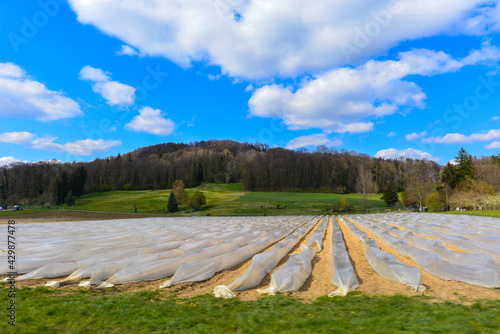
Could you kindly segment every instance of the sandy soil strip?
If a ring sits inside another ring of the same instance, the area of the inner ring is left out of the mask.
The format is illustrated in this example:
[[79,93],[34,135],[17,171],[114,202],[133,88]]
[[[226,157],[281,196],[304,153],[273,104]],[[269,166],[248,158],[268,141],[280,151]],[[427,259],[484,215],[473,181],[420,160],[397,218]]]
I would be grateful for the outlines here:
[[[350,232],[349,230],[342,222],[338,221],[346,246],[350,258],[360,282],[360,287],[356,290],[372,295],[392,295],[396,294],[413,295],[418,295],[418,293],[414,292],[410,287],[384,279],[375,272],[366,259],[362,243],[357,240]],[[368,237],[373,239],[373,234],[368,233]],[[382,250],[387,251],[387,248],[381,247]],[[382,243],[377,240],[379,247]],[[400,260],[400,257],[396,257]]]
[[323,244],[322,250],[316,254],[312,261],[313,268],[312,273],[298,292],[288,293],[289,295],[302,298],[310,299],[314,299],[320,296],[328,295],[335,290],[334,285],[331,284],[329,278],[329,271],[328,267],[329,261],[329,253],[331,245],[331,236],[332,232],[331,223],[332,216],[323,218],[328,220],[328,224]]

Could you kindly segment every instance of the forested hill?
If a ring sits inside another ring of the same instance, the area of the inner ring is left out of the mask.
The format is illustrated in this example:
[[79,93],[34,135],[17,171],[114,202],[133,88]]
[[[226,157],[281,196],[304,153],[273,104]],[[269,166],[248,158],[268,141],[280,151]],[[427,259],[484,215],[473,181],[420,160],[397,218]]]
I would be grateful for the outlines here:
[[29,163],[20,163],[0,168],[0,204],[28,204],[61,203],[70,190],[76,196],[86,193],[122,189],[126,190],[143,189],[168,189],[176,179],[180,179],[190,188],[205,182],[214,183],[229,183],[242,182],[246,190],[255,191],[299,191],[345,193],[367,191],[372,193],[382,190],[391,185],[400,190],[406,189],[409,183],[437,184],[440,180],[441,166],[432,161],[422,160],[388,160],[372,158],[365,154],[318,147],[313,153],[302,149],[293,151],[281,148],[270,148],[266,145],[243,143],[227,140],[220,141],[211,140],[187,144],[169,143],[140,148],[126,154],[85,163],[81,162],[60,164],[47,162]]

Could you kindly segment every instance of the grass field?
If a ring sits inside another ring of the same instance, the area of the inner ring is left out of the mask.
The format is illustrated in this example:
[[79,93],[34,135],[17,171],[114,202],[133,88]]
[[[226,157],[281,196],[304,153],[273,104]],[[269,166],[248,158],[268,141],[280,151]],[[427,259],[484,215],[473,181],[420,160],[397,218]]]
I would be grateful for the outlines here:
[[44,212],[48,210],[46,209],[27,209],[29,210],[24,210],[14,211],[10,210],[4,211],[5,210],[0,211],[0,217],[3,216],[15,216],[22,215],[29,212],[30,213]]
[[[283,296],[263,297],[255,301],[223,300],[214,298],[210,295],[203,295],[188,299],[181,299],[156,291],[144,291],[136,293],[116,293],[82,290],[78,291],[23,288],[17,291],[17,312],[15,333],[102,333],[106,332],[129,333],[335,333],[498,333],[500,329],[500,300],[476,302],[469,305],[438,301],[430,302],[427,297],[384,296],[372,297],[357,293],[344,297],[321,297],[312,302],[304,303],[299,299]],[[0,333],[13,332],[4,317],[0,326]],[[5,292],[0,298],[1,305],[8,305]]]
[[[232,215],[236,216],[243,215],[282,215],[321,214],[328,213],[327,209],[331,208],[334,202],[340,200],[341,195],[335,194],[309,193],[244,192],[241,184],[204,184],[198,187],[186,190],[190,194],[197,190],[203,191],[207,199],[207,204],[199,211],[186,213],[193,210],[185,206],[181,207],[181,211],[176,215]],[[134,213],[134,203],[137,203],[138,213],[155,214],[165,212],[170,190],[115,191],[87,194],[77,200],[75,209],[107,212],[126,213]],[[380,199],[381,195],[368,195],[368,205],[370,209],[383,211],[386,207],[385,203]],[[345,198],[354,206],[351,213],[361,210],[361,197],[357,194],[346,194]],[[276,209],[278,204],[282,209]]]
[[491,217],[500,218],[500,210],[487,210],[483,211],[455,211],[441,212],[447,214],[461,215],[478,216],[487,217]]

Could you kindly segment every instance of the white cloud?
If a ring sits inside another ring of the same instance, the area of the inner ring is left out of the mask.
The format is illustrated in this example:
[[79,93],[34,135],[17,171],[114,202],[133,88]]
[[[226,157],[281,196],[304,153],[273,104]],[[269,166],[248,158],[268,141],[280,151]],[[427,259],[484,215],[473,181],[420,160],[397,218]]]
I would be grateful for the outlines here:
[[28,162],[26,161],[22,161],[11,156],[7,156],[9,157],[4,157],[0,158],[0,167],[3,166],[11,165],[12,164],[22,162]]
[[192,62],[200,61],[220,66],[224,74],[249,78],[294,77],[307,73],[322,71],[338,66],[350,65],[379,54],[402,41],[412,40],[444,34],[457,35],[463,33],[480,35],[500,30],[499,10],[497,2],[490,2],[487,7],[484,0],[398,0],[372,1],[368,0],[346,1],[291,1],[273,0],[219,1],[169,0],[148,2],[115,0],[100,1],[94,0],[69,0],[70,4],[81,23],[94,25],[100,30],[138,49],[141,54],[152,56],[162,56],[184,67],[190,66]]
[[106,99],[108,104],[112,106],[129,106],[135,104],[135,88],[115,81],[109,81],[107,82],[98,82],[93,85],[93,91],[101,95],[105,99]]
[[34,140],[31,145],[33,148],[50,151],[86,156],[104,152],[113,147],[121,144],[121,141],[109,140],[101,140],[103,139],[95,140],[88,139],[84,140],[79,140],[74,142],[70,142],[63,144],[53,143],[58,138],[54,137],[47,137]]
[[60,164],[63,162],[60,160],[53,159],[50,159],[46,160],[41,160],[33,162],[35,164],[39,163],[39,164],[43,163],[48,164]]
[[408,141],[413,141],[413,140],[422,138],[426,136],[427,136],[427,132],[425,131],[422,132],[417,134],[418,133],[412,133],[405,136],[405,139]]
[[397,133],[392,131],[386,135],[388,136],[386,137],[390,137],[388,138],[392,137],[397,136]]
[[328,147],[332,147],[344,145],[342,141],[337,139],[333,140],[328,138],[326,134],[314,134],[305,136],[297,137],[291,140],[286,146],[287,149],[295,149],[308,146],[317,146],[324,145]]
[[129,106],[135,104],[135,88],[125,84],[116,81],[112,81],[109,73],[97,68],[88,65],[83,67],[80,73],[79,77],[81,80],[85,80],[93,82],[92,88],[94,92],[101,95],[107,102],[110,106]]
[[139,110],[139,115],[134,117],[130,123],[126,124],[125,128],[138,132],[144,132],[157,135],[166,136],[170,135],[174,131],[175,127],[175,123],[171,119],[165,118],[161,110],[148,107],[144,107]]
[[374,156],[374,158],[393,159],[403,158],[420,159],[425,159],[435,161],[440,161],[440,158],[434,157],[428,153],[420,150],[416,150],[412,148],[409,148],[405,150],[400,150],[392,148],[391,149],[381,150],[377,152]]
[[291,130],[314,128],[319,128],[327,132],[349,132],[356,133],[372,131],[373,127],[371,119],[393,114],[401,108],[424,108],[426,96],[415,82],[402,80],[409,75],[422,75],[426,76],[455,71],[466,65],[483,63],[487,59],[494,61],[500,60],[500,49],[492,47],[487,43],[483,43],[481,50],[474,51],[464,58],[457,60],[442,52],[436,52],[422,49],[399,53],[398,60],[378,61],[371,60],[353,68],[348,67],[335,69],[316,75],[313,79],[304,81],[297,90],[275,84],[264,86],[255,91],[249,101],[249,113],[255,116],[281,118]]
[[91,66],[88,65],[84,67],[80,70],[79,77],[82,80],[86,80],[96,82],[100,82],[109,81],[111,80],[110,76],[108,72],[105,72],[101,69],[95,68]]
[[[9,157],[4,157],[0,158],[0,167],[13,164],[16,163],[30,163],[29,161],[25,160],[22,161],[11,156],[7,156]],[[50,160],[42,160],[31,162],[34,164],[40,163],[55,164],[59,164],[63,162],[60,160],[52,159],[48,159]]]
[[25,74],[23,70],[18,66],[12,63],[0,63],[0,77],[9,78],[22,78]]
[[1,133],[0,136],[0,142],[18,144],[28,144],[32,142],[35,136],[34,134],[27,132],[12,132],[8,133]]
[[492,121],[499,121],[500,120],[500,116],[494,116],[493,118],[492,116]]
[[10,63],[0,63],[0,116],[4,117],[21,118],[29,118],[41,121],[50,121],[79,116],[84,115],[78,103],[67,97],[61,92],[49,90],[44,84],[33,80],[17,65]]
[[122,45],[120,50],[119,50],[115,53],[118,55],[138,56],[139,54],[139,52],[135,49],[128,45]]
[[209,80],[213,81],[216,80],[220,79],[221,78],[221,74],[214,75],[210,74],[208,76]]
[[441,137],[432,137],[422,138],[422,141],[426,143],[432,143],[455,144],[466,144],[476,142],[480,142],[498,140],[500,139],[500,129],[496,130],[494,129],[487,132],[478,133],[472,134],[468,136],[463,134],[457,133],[449,133]]
[[363,62],[367,59],[384,55],[400,42],[435,36],[469,34],[486,35],[500,29],[495,20],[500,17],[491,13],[500,11],[495,1],[486,6],[484,0],[383,0],[379,1],[361,0],[352,1],[256,0],[235,1],[153,0],[148,2],[115,0],[69,0],[70,5],[81,23],[93,25],[103,32],[119,39],[145,56],[164,57],[186,68],[197,62],[220,67],[221,74],[232,77],[237,83],[241,78],[255,80],[254,85],[272,81],[276,79],[298,78],[310,74],[314,75],[295,87],[268,85],[256,90],[249,102],[250,115],[279,118],[292,130],[318,128],[326,132],[345,132],[360,133],[372,131],[376,119],[399,111],[425,107],[425,94],[417,84],[404,78],[410,75],[428,76],[457,71],[464,66],[477,64],[494,65],[500,58],[499,50],[485,42],[481,48],[458,60],[443,52],[416,50],[400,53],[396,60]]
[[0,134],[0,142],[24,145],[32,148],[63,153],[68,153],[76,155],[91,155],[104,152],[110,148],[121,144],[121,141],[109,140],[93,140],[89,139],[59,144],[54,142],[59,138],[55,137],[50,137],[36,138],[36,135],[28,132],[12,132],[10,133],[4,133]]
[[485,146],[486,149],[500,149],[500,141],[495,141]]
[[251,84],[247,85],[245,88],[245,92],[251,92],[255,90],[255,87]]

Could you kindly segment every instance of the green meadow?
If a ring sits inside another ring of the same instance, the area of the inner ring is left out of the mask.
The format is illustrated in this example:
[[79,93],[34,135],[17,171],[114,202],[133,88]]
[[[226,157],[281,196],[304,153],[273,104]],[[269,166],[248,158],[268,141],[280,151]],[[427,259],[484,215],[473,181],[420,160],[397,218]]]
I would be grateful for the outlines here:
[[[0,332],[5,333],[219,333],[447,333],[500,333],[500,300],[459,303],[430,300],[426,297],[384,296],[371,297],[358,292],[352,293],[346,297],[321,297],[313,301],[305,302],[297,298],[278,295],[260,298],[254,301],[224,300],[215,298],[208,294],[186,299],[177,298],[163,291],[145,291],[133,293],[123,293],[99,291],[38,288],[24,288],[17,291],[16,301],[17,309],[15,329],[7,323],[6,316],[0,324]],[[0,304],[7,305],[7,293],[0,295]]]
[[478,216],[487,217],[491,217],[500,218],[500,210],[485,210],[483,211],[452,211],[444,212],[442,213],[448,214],[461,215]]
[[[254,192],[244,191],[241,183],[233,184],[204,184],[198,187],[185,189],[189,196],[198,190],[204,192],[208,202],[198,211],[194,211],[185,205],[181,205],[181,210],[175,214],[166,214],[168,198],[171,190],[148,190],[112,191],[87,194],[77,199],[75,206],[70,208],[62,206],[51,208],[59,209],[108,213],[115,213],[134,214],[134,205],[137,205],[137,213],[143,215],[178,216],[203,216],[207,215],[220,216],[302,215],[330,214],[334,204],[339,202],[342,196],[353,206],[348,213],[362,213],[362,199],[360,194],[344,194],[285,192]],[[367,199],[367,209],[369,213],[384,212],[390,208],[381,200],[382,194],[368,194]],[[500,210],[491,211],[457,211],[441,212],[447,214],[479,216],[500,218]],[[0,211],[0,217],[13,217],[25,214],[35,214],[39,212],[47,212],[47,209],[26,209],[21,211]],[[336,214],[342,214],[345,212],[332,212]]]
[[[312,214],[324,214],[329,213],[328,209],[331,209],[334,203],[339,201],[342,195],[334,194],[312,193],[276,192],[251,192],[243,191],[241,184],[204,184],[195,188],[186,189],[189,195],[198,190],[203,192],[207,199],[207,203],[201,210],[193,212],[192,208],[182,205],[180,212],[176,215],[215,215],[220,216],[233,215],[237,216],[248,215],[289,215]],[[153,214],[165,213],[170,190],[146,190],[142,191],[115,191],[87,194],[78,199],[74,209],[120,213],[134,213],[134,204],[136,204],[138,213]],[[367,204],[370,210],[383,212],[387,207],[381,199],[380,195],[368,195]],[[361,209],[362,202],[360,194],[346,194],[345,197],[353,206],[349,213],[355,213]]]

